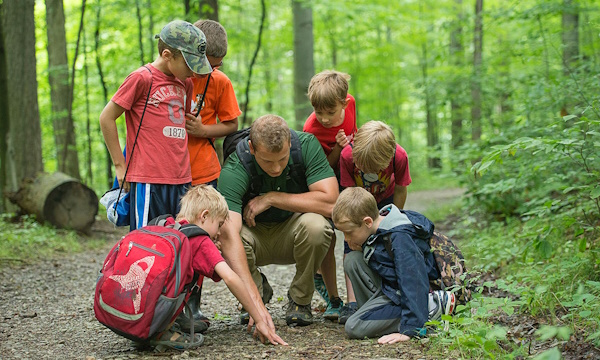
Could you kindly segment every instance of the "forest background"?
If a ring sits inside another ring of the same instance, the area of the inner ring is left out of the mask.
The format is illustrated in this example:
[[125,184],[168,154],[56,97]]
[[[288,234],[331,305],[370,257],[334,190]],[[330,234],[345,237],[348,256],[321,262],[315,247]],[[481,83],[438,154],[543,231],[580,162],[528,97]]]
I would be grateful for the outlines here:
[[[0,190],[7,195],[17,190],[22,180],[34,176],[40,171],[61,171],[85,183],[100,195],[112,184],[112,167],[99,128],[98,115],[129,72],[157,57],[155,34],[171,19],[217,19],[228,30],[229,50],[221,69],[231,78],[242,111],[241,128],[263,113],[281,114],[293,128],[300,129],[311,109],[305,93],[312,74],[328,68],[350,73],[350,93],[356,98],[359,126],[370,119],[383,120],[395,129],[397,140],[409,153],[413,183],[408,190],[456,186],[468,189],[463,202],[429,215],[440,220],[450,214],[454,234],[477,273],[478,290],[501,289],[505,297],[478,296],[465,308],[460,307],[451,331],[439,340],[470,355],[527,354],[526,340],[511,335],[497,320],[498,312],[538,317],[545,323],[535,335],[538,340],[555,341],[544,356],[556,357],[572,339],[582,339],[596,348],[600,343],[600,275],[598,254],[600,207],[599,171],[600,7],[596,0],[503,0],[340,1],[147,0],[0,0],[0,183]],[[3,243],[0,257],[23,256],[23,242],[14,229],[31,226],[31,222],[14,224],[7,221],[17,209],[4,196],[0,198]],[[44,243],[31,241],[33,247],[52,246],[45,229]],[[124,142],[125,127],[123,117],[117,123]],[[57,235],[58,248],[64,248],[65,238]]]

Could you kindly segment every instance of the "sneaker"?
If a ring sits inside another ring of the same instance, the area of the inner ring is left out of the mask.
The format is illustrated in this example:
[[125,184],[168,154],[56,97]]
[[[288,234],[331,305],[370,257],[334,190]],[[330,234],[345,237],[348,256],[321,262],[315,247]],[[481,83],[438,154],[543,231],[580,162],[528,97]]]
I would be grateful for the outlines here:
[[355,302],[351,302],[346,305],[343,306],[340,312],[340,315],[338,319],[339,324],[345,324],[349,318],[350,317],[358,310],[357,303]]
[[[268,281],[266,277],[263,273],[261,273],[263,290],[262,300],[265,305],[272,299],[273,294],[273,290]],[[249,322],[250,316],[248,312],[243,308],[240,311],[240,324],[243,325],[247,325]]]
[[185,307],[183,312],[179,314],[175,321],[175,322],[183,332],[190,332],[190,326],[193,325],[195,333],[203,333],[207,331],[210,325],[209,319],[205,316],[202,313],[198,308],[197,312],[193,314],[193,321],[190,321],[190,317],[187,313]]
[[[430,294],[428,308],[429,306],[429,321],[442,321],[442,315],[452,315],[456,305],[456,299],[454,294],[450,292],[442,290],[437,290]],[[449,322],[446,320],[444,320],[444,331],[448,331],[449,327]]]
[[314,283],[315,289],[323,299],[326,303],[329,308],[329,296],[322,275],[318,273],[314,275]]
[[336,321],[338,320],[340,316],[341,310],[344,304],[342,300],[338,297],[337,297],[329,299],[329,304],[323,315],[324,318],[328,320]]
[[310,304],[306,305],[300,305],[294,302],[288,293],[288,303],[286,306],[286,323],[289,325],[293,325],[304,326],[312,324],[313,320]]

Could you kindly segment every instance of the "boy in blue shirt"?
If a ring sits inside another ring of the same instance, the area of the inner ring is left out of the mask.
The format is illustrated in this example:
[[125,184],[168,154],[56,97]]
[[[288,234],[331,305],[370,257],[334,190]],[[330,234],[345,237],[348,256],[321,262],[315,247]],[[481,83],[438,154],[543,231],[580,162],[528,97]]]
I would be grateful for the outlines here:
[[456,301],[454,294],[446,291],[436,291],[429,294],[429,278],[439,277],[428,242],[433,234],[434,226],[425,216],[411,211],[401,211],[393,204],[387,205],[379,211],[374,197],[367,190],[357,187],[351,187],[342,191],[333,210],[332,218],[336,228],[344,233],[345,239],[352,250],[344,259],[344,270],[352,282],[358,305],[358,311],[346,321],[345,330],[350,338],[379,337],[378,343],[382,344],[406,341],[415,336],[422,336],[426,334],[425,324],[428,320],[439,320],[442,314],[452,314]]

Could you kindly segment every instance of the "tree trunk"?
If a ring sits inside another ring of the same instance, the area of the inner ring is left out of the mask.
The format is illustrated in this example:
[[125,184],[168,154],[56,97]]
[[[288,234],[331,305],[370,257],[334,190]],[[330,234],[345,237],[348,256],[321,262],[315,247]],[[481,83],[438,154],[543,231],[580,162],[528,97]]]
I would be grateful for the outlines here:
[[294,44],[294,97],[295,119],[297,126],[301,127],[313,110],[311,105],[306,95],[310,81],[314,73],[313,44],[314,44],[313,33],[313,24],[312,9],[307,2],[300,0],[292,0]]
[[24,181],[20,189],[15,193],[9,196],[11,201],[19,205],[27,214],[35,214],[37,219],[41,223],[46,221],[59,228],[72,229],[85,232],[89,230],[95,219],[98,209],[98,199],[94,191],[77,180],[63,173],[57,172],[53,174],[41,173],[35,179]]
[[450,35],[450,62],[454,65],[455,69],[453,77],[450,83],[450,88],[448,92],[450,98],[451,110],[451,143],[452,149],[456,149],[463,144],[463,140],[462,134],[464,110],[462,101],[463,95],[462,88],[462,82],[459,74],[462,74],[463,58],[464,50],[462,38],[462,23],[463,19],[462,4],[462,0],[455,0],[455,9],[457,18],[454,22]]
[[65,21],[63,5],[63,0],[46,0],[46,7],[48,67],[51,101],[54,137],[58,167],[60,171],[76,178],[80,178],[76,143],[73,134],[74,128],[72,119],[69,115],[71,97],[71,91],[69,83],[69,74],[65,28]]
[[[108,91],[102,68],[102,66],[99,54],[100,22],[101,6],[98,2],[96,12],[96,27],[94,33],[94,38],[95,40],[94,47],[96,63],[103,92],[103,102],[105,105],[108,101]],[[104,143],[105,153],[106,179],[107,183],[107,188],[111,188],[113,183],[112,166],[112,161],[108,149]]]
[[6,92],[8,107],[8,131],[5,135],[7,140],[7,153],[2,162],[6,161],[6,186],[5,191],[16,191],[24,178],[34,178],[43,168],[41,146],[41,138],[40,119],[37,96],[36,62],[35,49],[34,0],[5,0],[3,3],[4,11],[3,17],[4,45],[5,54],[11,54],[5,58],[7,79],[6,84]]
[[[6,145],[6,136],[3,135],[8,133],[8,96],[0,96],[0,176],[0,214],[5,212],[7,210],[5,202],[4,192],[6,185],[6,161],[5,161],[7,152]],[[4,6],[2,2],[0,2],[0,94],[8,94],[5,52],[4,44],[3,21]]]
[[476,0],[475,13],[474,44],[473,63],[473,77],[471,83],[471,95],[472,99],[471,114],[471,122],[472,140],[480,140],[482,131],[481,126],[481,110],[482,104],[481,93],[482,59],[483,23],[482,18],[483,0]]
[[565,75],[569,77],[569,69],[572,69],[579,56],[579,34],[578,30],[579,24],[579,11],[573,0],[564,0],[564,6],[562,14],[562,39],[563,53],[562,57],[563,61],[563,70]]
[[[422,57],[421,61],[422,73],[425,96],[426,118],[426,123],[427,145],[429,150],[435,150],[438,146],[438,134],[436,112],[433,108],[434,104],[433,96],[430,87],[428,77],[428,69],[427,46],[426,42],[427,40],[426,36],[421,45],[422,51]],[[441,161],[439,156],[428,156],[428,167],[432,169],[437,169],[441,168]]]
[[266,9],[265,0],[261,0],[261,20],[259,28],[258,37],[256,48],[250,63],[248,71],[248,75],[245,93],[245,102],[243,106],[243,110],[242,127],[245,127],[247,121],[247,117],[249,106],[249,93],[251,83],[252,73],[253,67],[256,61],[256,59],[260,50],[264,25],[266,17]]
[[139,46],[140,62],[140,66],[143,66],[145,63],[144,55],[143,36],[143,28],[141,11],[140,7],[139,0],[135,1],[137,19],[138,21],[138,40]]
[[219,21],[218,4],[218,0],[199,0],[199,17],[202,19],[207,19],[212,20],[217,22]]
[[149,45],[149,53],[148,62],[152,62],[154,59],[155,50],[154,50],[156,46],[154,42],[155,41],[154,36],[155,36],[154,29],[154,23],[152,7],[152,0],[147,0],[146,4],[146,8],[148,13],[148,19],[149,19],[148,23]]

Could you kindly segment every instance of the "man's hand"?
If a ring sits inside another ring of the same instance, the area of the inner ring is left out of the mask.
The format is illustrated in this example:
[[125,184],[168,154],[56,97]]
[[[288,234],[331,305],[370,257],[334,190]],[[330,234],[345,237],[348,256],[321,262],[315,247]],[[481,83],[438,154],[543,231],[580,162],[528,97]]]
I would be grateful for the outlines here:
[[346,136],[344,130],[342,129],[340,129],[336,135],[335,140],[336,138],[336,144],[340,147],[342,148],[348,145],[349,145],[350,142],[352,138],[352,136]]
[[186,116],[186,120],[185,127],[188,134],[195,137],[199,137],[204,138],[208,137],[206,130],[207,126],[202,123],[200,114],[197,117],[187,112]]
[[250,200],[244,209],[243,214],[243,218],[246,222],[247,226],[252,227],[256,225],[255,217],[267,210],[271,207],[270,199],[272,193],[268,193],[263,195],[258,196]]
[[398,333],[393,333],[391,334],[385,335],[379,338],[378,340],[378,344],[393,344],[397,342],[403,342],[411,340],[409,339],[411,338],[406,335]]

